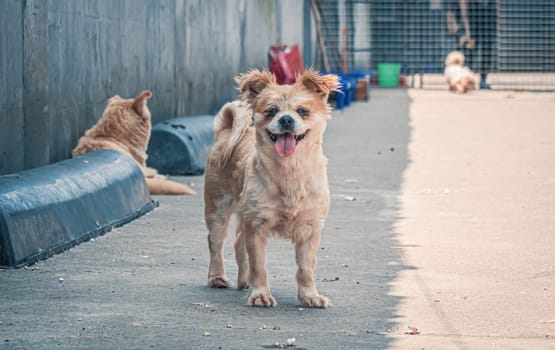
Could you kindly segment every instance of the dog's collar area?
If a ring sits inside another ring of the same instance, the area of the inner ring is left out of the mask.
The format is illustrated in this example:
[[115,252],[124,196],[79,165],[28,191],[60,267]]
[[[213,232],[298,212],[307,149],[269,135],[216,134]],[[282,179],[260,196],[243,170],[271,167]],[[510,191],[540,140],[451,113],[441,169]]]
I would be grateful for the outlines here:
[[[279,135],[283,135],[290,134],[292,133],[274,134],[267,130],[267,132],[269,136],[271,141],[275,143],[276,142]],[[308,129],[305,133],[298,135],[293,134],[296,142],[297,143],[304,139],[307,134],[309,130]]]

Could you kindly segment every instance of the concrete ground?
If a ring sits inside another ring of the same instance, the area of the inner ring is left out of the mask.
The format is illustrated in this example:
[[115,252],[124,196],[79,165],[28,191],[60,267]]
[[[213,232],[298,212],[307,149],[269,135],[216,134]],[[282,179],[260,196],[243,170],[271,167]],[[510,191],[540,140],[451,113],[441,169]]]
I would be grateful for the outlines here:
[[397,331],[392,349],[555,349],[555,94],[477,92],[463,96],[412,90],[411,95],[410,120],[409,163],[404,173],[398,200],[398,219],[394,225],[394,231],[402,250],[403,262],[413,268],[401,270],[392,285],[391,294],[402,298],[396,313],[399,324],[414,324],[420,328],[420,336],[407,337]]
[[[494,90],[516,90],[551,91],[555,90],[555,74],[551,73],[489,73],[487,76],[487,82]],[[407,76],[407,83],[412,87],[418,88],[447,89],[444,73],[429,73],[421,75],[417,74]]]
[[[296,306],[295,265],[290,243],[272,240],[267,256],[271,287],[279,305],[270,309],[245,307],[246,293],[234,289],[216,290],[205,287],[208,261],[202,195],[183,197],[156,196],[161,207],[127,225],[28,268],[16,270],[0,270],[0,349],[260,349],[283,348],[292,337],[298,349],[555,349],[555,173],[555,95],[480,91],[460,96],[441,91],[375,90],[369,103],[358,103],[334,114],[326,133],[325,150],[328,156],[332,206],[322,241],[316,274],[319,291],[331,299],[333,307],[323,310],[303,309]],[[237,271],[230,243],[225,257],[230,277],[234,278]],[[184,177],[177,180],[190,183],[202,194],[203,177]],[[419,327],[420,335],[409,335],[407,325]]]

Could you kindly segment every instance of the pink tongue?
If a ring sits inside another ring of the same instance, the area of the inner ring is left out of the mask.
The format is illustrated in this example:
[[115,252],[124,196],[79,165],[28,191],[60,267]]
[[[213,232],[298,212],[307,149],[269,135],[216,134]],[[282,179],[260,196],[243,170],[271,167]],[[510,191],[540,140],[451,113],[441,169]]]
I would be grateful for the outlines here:
[[274,149],[278,156],[283,157],[287,157],[291,155],[295,151],[296,143],[295,136],[290,133],[283,133],[285,134],[276,135],[277,139],[274,145]]

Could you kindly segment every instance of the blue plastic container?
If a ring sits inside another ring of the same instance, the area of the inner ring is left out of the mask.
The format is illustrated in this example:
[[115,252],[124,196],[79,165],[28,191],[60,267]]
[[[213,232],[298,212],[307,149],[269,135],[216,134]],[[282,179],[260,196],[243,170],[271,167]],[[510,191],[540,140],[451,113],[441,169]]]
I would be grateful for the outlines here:
[[105,233],[134,219],[151,210],[158,205],[150,197],[143,173],[134,160],[128,156],[113,150],[97,150],[81,156],[38,168],[7,175],[0,176],[0,268],[15,268],[30,264],[70,248],[80,243]]
[[147,150],[148,157],[147,161],[147,165],[156,169],[162,174],[177,175],[200,175],[204,172],[208,155],[214,140],[213,129],[214,119],[214,115],[202,115],[198,116],[190,116],[178,117],[164,121],[153,126],[150,141]]

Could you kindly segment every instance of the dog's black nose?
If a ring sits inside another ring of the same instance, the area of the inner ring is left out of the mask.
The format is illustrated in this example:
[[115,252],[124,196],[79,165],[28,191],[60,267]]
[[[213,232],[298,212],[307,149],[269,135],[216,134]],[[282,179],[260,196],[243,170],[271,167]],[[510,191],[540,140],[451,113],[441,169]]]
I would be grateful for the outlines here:
[[287,115],[284,115],[286,116],[282,116],[279,120],[279,123],[282,129],[285,130],[293,130],[295,121],[294,120],[291,116]]

